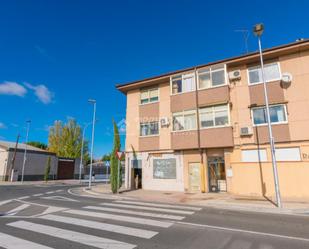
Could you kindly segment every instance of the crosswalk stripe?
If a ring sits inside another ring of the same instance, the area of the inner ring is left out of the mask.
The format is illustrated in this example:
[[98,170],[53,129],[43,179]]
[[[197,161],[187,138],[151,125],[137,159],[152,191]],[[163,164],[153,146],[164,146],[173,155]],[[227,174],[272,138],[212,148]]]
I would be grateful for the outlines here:
[[41,196],[44,194],[40,193],[39,194],[35,194],[32,196],[36,197]]
[[143,238],[149,239],[159,233],[157,232],[129,227],[99,222],[80,219],[62,216],[54,215],[46,215],[39,218],[41,218],[47,220],[55,221],[64,223],[69,224],[86,227],[101,230],[117,233],[122,234]]
[[7,216],[12,216],[25,209],[29,207],[31,205],[27,204],[23,204],[7,212],[6,213]]
[[0,234],[0,247],[8,249],[52,249],[52,248],[29,241],[12,236],[7,234],[1,233]]
[[186,206],[170,204],[152,203],[147,202],[131,201],[126,201],[118,200],[114,202],[128,204],[130,204],[146,206],[158,207],[167,208],[171,208],[187,210],[199,211],[203,209],[202,208],[196,207]]
[[134,211],[130,210],[120,209],[104,207],[92,206],[87,206],[83,208],[89,209],[103,211],[118,213],[123,213],[136,215],[143,216],[158,218],[167,219],[182,220],[186,217],[173,215],[165,214],[154,213],[146,212]]
[[139,218],[130,216],[116,215],[108,213],[94,212],[85,211],[79,210],[67,210],[63,212],[65,213],[76,214],[78,215],[87,216],[98,218],[102,218],[106,219],[115,220],[140,224],[166,228],[169,227],[175,223],[172,222],[168,222],[155,220],[143,218]]
[[195,213],[192,211],[188,211],[178,210],[162,208],[153,207],[137,206],[124,204],[112,203],[103,203],[99,205],[101,205],[117,207],[128,208],[143,210],[157,211],[164,212],[172,213],[181,214],[191,215]]
[[21,200],[29,198],[31,196],[25,196],[21,197],[17,198],[17,199]]
[[91,246],[102,249],[132,249],[136,247],[136,245],[130,244],[123,242],[95,236],[82,233],[55,227],[44,225],[34,223],[25,221],[17,221],[6,225],[10,226],[30,231],[43,234],[50,236],[59,238],[71,241],[89,246]]
[[6,201],[1,201],[0,203],[0,207],[2,205],[4,205],[8,203],[12,202],[12,200],[4,200]]

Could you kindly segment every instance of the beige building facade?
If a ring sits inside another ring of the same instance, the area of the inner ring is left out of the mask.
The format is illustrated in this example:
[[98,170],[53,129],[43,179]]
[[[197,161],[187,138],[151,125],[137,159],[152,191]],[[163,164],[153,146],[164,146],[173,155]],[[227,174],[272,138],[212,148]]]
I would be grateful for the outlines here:
[[[126,122],[126,188],[140,187],[152,190],[198,192],[229,192],[234,194],[273,197],[274,193],[274,184],[265,107],[264,95],[258,53],[246,55],[232,58],[121,85],[117,85],[117,89],[127,95]],[[309,197],[309,41],[305,40],[269,49],[264,51],[265,70],[272,126],[275,141],[278,166],[280,190],[282,197]],[[138,185],[136,179],[142,179]]]

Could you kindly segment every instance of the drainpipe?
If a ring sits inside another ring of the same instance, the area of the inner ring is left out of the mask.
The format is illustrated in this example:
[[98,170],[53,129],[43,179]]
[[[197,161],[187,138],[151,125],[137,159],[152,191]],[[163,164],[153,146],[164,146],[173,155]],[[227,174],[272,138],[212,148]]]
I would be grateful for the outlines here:
[[205,170],[203,154],[203,149],[201,148],[200,133],[200,122],[199,107],[198,88],[198,83],[197,78],[198,76],[197,69],[195,66],[194,70],[195,88],[196,104],[197,122],[197,126],[198,144],[198,149],[200,154],[201,168],[201,173],[202,171],[201,178],[201,192],[204,193],[205,193]]

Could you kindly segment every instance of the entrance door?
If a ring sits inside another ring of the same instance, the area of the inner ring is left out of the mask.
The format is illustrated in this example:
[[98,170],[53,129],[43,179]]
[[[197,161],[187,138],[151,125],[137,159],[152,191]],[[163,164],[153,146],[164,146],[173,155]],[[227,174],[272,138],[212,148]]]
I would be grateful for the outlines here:
[[74,179],[74,168],[75,162],[74,160],[70,160],[66,159],[65,160],[59,159],[58,164],[57,179]]
[[200,192],[200,163],[189,163],[189,186],[190,192]]
[[216,157],[214,158],[210,158],[208,161],[208,169],[209,187],[209,191],[212,192],[225,192],[226,190],[226,183],[225,166],[224,159],[221,157]]

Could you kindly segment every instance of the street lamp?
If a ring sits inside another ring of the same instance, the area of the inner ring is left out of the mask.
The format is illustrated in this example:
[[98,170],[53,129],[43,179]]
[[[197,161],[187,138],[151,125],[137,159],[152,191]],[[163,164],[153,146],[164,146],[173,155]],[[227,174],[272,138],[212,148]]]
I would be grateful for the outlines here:
[[92,104],[93,104],[93,114],[92,129],[92,133],[91,150],[90,166],[89,177],[89,183],[88,188],[91,189],[92,173],[93,156],[94,137],[95,128],[96,112],[96,100],[92,99],[89,99],[88,102]]
[[279,184],[277,165],[275,151],[275,143],[272,131],[272,127],[271,123],[269,105],[267,90],[264,68],[262,49],[261,42],[261,36],[264,30],[264,26],[261,22],[261,24],[256,24],[253,28],[253,33],[257,36],[258,40],[259,51],[260,57],[260,61],[262,74],[262,78],[264,89],[264,96],[265,100],[266,112],[268,128],[269,137],[271,150],[272,164],[274,177],[275,189],[277,205],[280,209],[282,207],[281,200]]
[[91,124],[93,123],[91,122],[88,123],[84,125],[86,126],[83,127],[82,140],[81,154],[80,159],[79,175],[79,180],[81,183],[81,174],[83,162],[83,158],[84,146],[84,140],[86,128]]
[[31,120],[27,120],[26,122],[27,124],[26,137],[25,148],[23,161],[22,170],[21,182],[23,183],[24,179],[24,171],[27,158],[27,148],[28,138],[30,126]]

